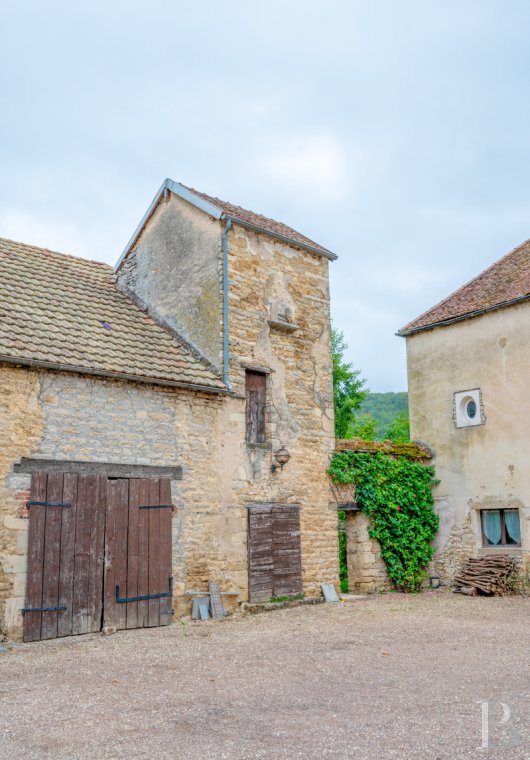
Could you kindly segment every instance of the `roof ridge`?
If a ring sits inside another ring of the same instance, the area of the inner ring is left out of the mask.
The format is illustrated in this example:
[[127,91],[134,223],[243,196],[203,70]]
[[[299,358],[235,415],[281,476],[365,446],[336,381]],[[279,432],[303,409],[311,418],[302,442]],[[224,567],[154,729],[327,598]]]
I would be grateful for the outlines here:
[[[266,226],[261,227],[264,234],[268,234],[274,237],[279,234],[290,239],[294,245],[308,246],[315,250],[330,255],[334,258],[337,258],[329,249],[313,240],[293,227],[283,222],[265,214],[251,210],[242,206],[198,190],[182,183],[178,183],[187,190],[198,198],[203,200],[207,199],[212,205],[217,206],[222,213],[230,217],[244,225],[250,223],[244,216],[249,215],[254,217],[258,217],[266,223],[272,223],[284,229],[284,232],[279,232]],[[239,216],[227,208],[242,212]],[[288,232],[294,233],[299,239],[290,236]]]
[[[415,329],[414,325],[430,314],[449,302],[458,294],[482,278],[489,272],[497,267],[501,267],[504,262],[530,244],[530,237],[496,260],[476,275],[459,287],[455,289],[448,295],[429,308],[424,311],[414,319],[410,321],[398,331],[398,335]],[[441,322],[445,321],[445,319],[435,319],[433,322],[425,325],[419,325],[418,329],[426,329],[431,326],[435,326]],[[503,304],[509,304],[513,299],[501,299],[496,304],[492,304],[490,308]],[[461,313],[457,316],[463,317],[467,314],[473,314],[477,309],[471,308],[469,310]]]
[[0,242],[21,246],[27,249],[33,249],[39,252],[46,253],[65,258],[86,263],[98,265],[112,270],[112,265],[110,265],[105,262],[74,255],[32,244],[0,236]]
[[309,241],[310,239],[290,226],[283,222],[270,216],[268,216],[260,212],[252,211],[240,205],[228,201],[224,201],[217,196],[213,196],[188,186],[183,185],[185,188],[199,197],[207,197],[212,201],[217,202],[221,211],[223,210],[223,206],[228,206],[246,213],[251,213],[256,216],[262,217],[264,219],[289,228]]
[[119,270],[129,253],[136,245],[151,217],[155,212],[162,198],[166,196],[168,191],[190,204],[195,206],[205,213],[218,220],[231,219],[234,223],[259,234],[263,234],[299,249],[333,260],[337,259],[337,255],[330,250],[295,229],[284,223],[221,199],[167,178],[163,182],[125,247],[114,267],[114,272]]

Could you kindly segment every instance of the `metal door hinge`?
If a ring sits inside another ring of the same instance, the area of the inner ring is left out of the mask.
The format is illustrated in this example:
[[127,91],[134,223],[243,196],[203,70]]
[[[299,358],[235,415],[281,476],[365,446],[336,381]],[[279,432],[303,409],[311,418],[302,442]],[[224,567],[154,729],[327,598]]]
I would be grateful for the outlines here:
[[30,508],[32,506],[48,506],[67,507],[71,507],[72,505],[71,503],[63,502],[55,502],[39,501],[29,500],[26,504],[27,508]]
[[116,603],[125,603],[149,600],[153,599],[157,599],[166,598],[172,597],[173,593],[173,578],[171,575],[169,578],[169,588],[168,592],[164,592],[160,593],[144,595],[132,597],[120,597],[120,592],[119,585],[116,586]]
[[139,509],[172,509],[175,507],[171,504],[162,504],[160,505],[145,505],[139,506]]
[[30,612],[37,612],[66,611],[66,606],[54,606],[52,607],[26,608],[22,608],[21,611],[24,614]]

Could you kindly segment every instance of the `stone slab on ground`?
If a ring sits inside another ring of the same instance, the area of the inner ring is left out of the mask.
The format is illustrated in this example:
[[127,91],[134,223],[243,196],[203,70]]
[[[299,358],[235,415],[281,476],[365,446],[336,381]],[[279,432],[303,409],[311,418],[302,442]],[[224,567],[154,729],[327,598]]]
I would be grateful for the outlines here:
[[256,614],[262,612],[266,612],[302,606],[309,605],[321,604],[325,602],[324,597],[306,597],[302,599],[294,599],[277,602],[251,603],[244,603],[241,607],[242,612],[247,613]]
[[351,594],[340,594],[340,601],[346,603],[354,602],[367,599],[372,595],[364,594]]

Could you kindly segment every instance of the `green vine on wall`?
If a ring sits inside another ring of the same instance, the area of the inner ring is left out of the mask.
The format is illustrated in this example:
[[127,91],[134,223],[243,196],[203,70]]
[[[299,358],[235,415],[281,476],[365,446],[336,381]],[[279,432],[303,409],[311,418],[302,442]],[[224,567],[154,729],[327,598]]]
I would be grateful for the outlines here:
[[356,483],[356,500],[361,510],[370,517],[369,536],[379,542],[389,577],[398,589],[406,591],[417,591],[426,574],[425,569],[433,556],[432,542],[438,529],[439,519],[434,510],[432,489],[437,482],[434,477],[434,468],[404,457],[349,451],[343,451],[334,453],[328,472],[337,483]]

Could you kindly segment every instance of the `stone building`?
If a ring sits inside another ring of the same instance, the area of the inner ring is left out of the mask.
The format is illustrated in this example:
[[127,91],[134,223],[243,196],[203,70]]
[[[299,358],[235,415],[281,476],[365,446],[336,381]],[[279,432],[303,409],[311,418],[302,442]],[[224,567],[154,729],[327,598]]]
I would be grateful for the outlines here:
[[526,416],[530,411],[527,386],[530,373],[530,245],[527,241],[434,307],[404,327],[399,334],[406,337],[411,435],[433,449],[437,477],[441,480],[434,494],[440,521],[435,569],[442,579],[451,580],[466,557],[492,553],[509,553],[518,557],[526,569],[530,563],[530,471],[527,464],[530,450]]
[[[119,628],[165,624],[190,610],[190,591],[207,591],[210,581],[239,596],[223,596],[225,604],[295,593],[315,594],[323,582],[338,582],[337,511],[330,498],[326,468],[334,445],[330,345],[328,264],[336,255],[284,225],[166,179],[113,271],[109,266],[6,240],[0,240],[0,415],[3,443],[0,453],[0,633],[29,640],[97,630],[106,625]],[[282,466],[274,455],[282,448],[291,456]]]

